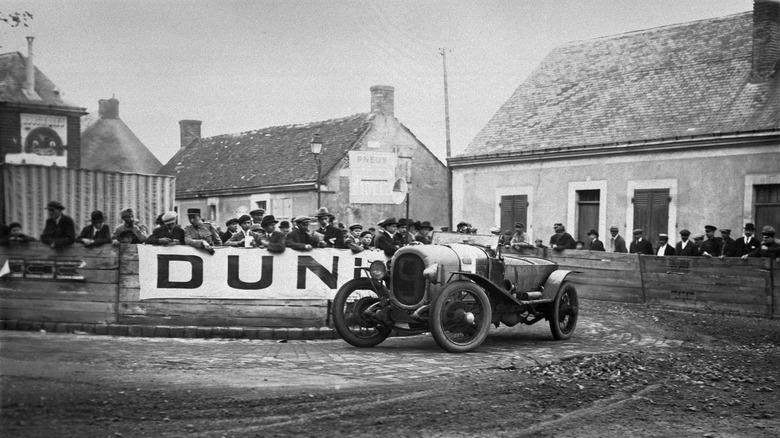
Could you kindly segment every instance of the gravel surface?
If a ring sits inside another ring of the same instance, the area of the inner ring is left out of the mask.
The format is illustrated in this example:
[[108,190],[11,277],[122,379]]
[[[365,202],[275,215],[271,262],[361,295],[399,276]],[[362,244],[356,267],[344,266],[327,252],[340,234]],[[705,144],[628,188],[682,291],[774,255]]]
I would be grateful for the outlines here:
[[[284,393],[215,385],[161,387],[136,381],[132,386],[107,376],[94,382],[2,377],[2,409],[0,420],[4,436],[153,437],[350,436],[526,436],[623,437],[627,436],[780,437],[780,320],[662,311],[634,305],[587,301],[583,306],[617,321],[651,324],[666,331],[670,339],[682,339],[684,343],[664,348],[631,348],[599,354],[574,356],[542,366],[517,365],[507,360],[496,367],[396,384],[371,384],[334,391],[301,389]],[[208,371],[196,371],[204,380],[209,378]]]

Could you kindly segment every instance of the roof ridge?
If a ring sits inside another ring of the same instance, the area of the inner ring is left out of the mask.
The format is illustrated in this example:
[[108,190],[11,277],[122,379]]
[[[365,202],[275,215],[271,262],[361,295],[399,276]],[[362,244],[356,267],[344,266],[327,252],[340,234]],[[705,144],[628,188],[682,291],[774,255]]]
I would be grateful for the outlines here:
[[743,15],[752,14],[752,11],[746,11],[727,15],[696,20],[680,23],[675,23],[648,28],[635,30],[614,34],[578,40],[572,40],[564,43],[557,47],[564,47],[578,43],[615,39],[626,36],[647,33],[651,31],[657,31],[666,29],[670,29],[689,26],[696,23],[718,20],[725,20],[736,16]]
[[250,134],[261,133],[267,130],[284,128],[286,129],[305,128],[312,125],[326,124],[349,119],[356,118],[359,116],[366,116],[367,120],[371,115],[371,113],[357,113],[352,115],[343,117],[324,120],[305,123],[269,126],[252,130],[250,130],[232,133],[225,133],[199,139],[202,140],[209,140]]

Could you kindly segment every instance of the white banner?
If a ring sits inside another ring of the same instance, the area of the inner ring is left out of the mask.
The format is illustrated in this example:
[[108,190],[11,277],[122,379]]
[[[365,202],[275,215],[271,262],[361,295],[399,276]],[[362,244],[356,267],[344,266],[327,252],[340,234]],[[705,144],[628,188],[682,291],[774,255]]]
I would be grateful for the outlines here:
[[21,149],[16,153],[7,153],[5,159],[9,163],[30,164],[43,165],[47,166],[52,165],[67,167],[67,117],[60,116],[20,113],[21,129]]
[[390,204],[395,203],[393,197],[393,189],[396,179],[397,156],[390,152],[358,151],[349,151],[350,189],[349,198],[351,203]]
[[351,279],[367,275],[359,268],[368,267],[373,260],[387,261],[385,254],[378,250],[368,250],[354,255],[351,250],[329,249],[315,249],[306,253],[289,249],[278,255],[259,248],[216,247],[214,256],[192,247],[182,245],[169,247],[138,244],[139,266],[140,300],[168,298],[249,299],[332,299],[339,288]]

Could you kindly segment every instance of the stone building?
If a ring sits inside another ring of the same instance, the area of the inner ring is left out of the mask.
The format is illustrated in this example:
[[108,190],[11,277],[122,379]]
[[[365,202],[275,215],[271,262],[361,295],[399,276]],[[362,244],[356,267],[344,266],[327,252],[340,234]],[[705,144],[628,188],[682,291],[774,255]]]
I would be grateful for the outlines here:
[[205,218],[223,226],[227,219],[239,216],[259,206],[280,220],[289,219],[298,215],[313,215],[318,209],[317,166],[310,144],[316,133],[322,141],[320,203],[345,224],[358,223],[372,225],[388,216],[405,217],[428,221],[437,226],[445,226],[448,222],[447,210],[440,207],[447,201],[448,188],[446,167],[404,126],[394,117],[394,87],[374,85],[371,89],[371,111],[342,118],[296,125],[270,127],[248,132],[201,138],[201,121],[184,119],[180,122],[181,148],[160,172],[177,177],[176,201],[180,212],[190,208],[200,208]]
[[588,229],[597,229],[604,240],[611,225],[617,225],[624,236],[641,227],[654,243],[659,233],[667,233],[673,242],[682,228],[701,233],[705,224],[732,229],[738,236],[744,223],[780,225],[780,4],[777,0],[755,0],[754,11],[570,43],[553,50],[482,129],[463,153],[448,160],[453,172],[453,221],[469,220],[480,229],[496,225],[508,230],[514,221],[526,221],[530,236],[548,241],[555,223],[563,223],[574,237],[586,241]]

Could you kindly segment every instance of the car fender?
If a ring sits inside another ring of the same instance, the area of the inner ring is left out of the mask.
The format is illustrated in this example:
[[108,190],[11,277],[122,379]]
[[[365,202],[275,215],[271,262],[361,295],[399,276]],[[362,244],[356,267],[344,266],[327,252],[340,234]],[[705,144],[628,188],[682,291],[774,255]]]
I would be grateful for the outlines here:
[[515,303],[520,304],[518,300],[508,292],[497,286],[488,279],[481,275],[469,272],[456,272],[453,273],[469,279],[484,289],[489,296],[494,296],[499,298],[508,300]]
[[339,290],[349,285],[353,282],[360,281],[370,280],[373,289],[377,294],[381,298],[388,298],[390,294],[389,290],[383,282],[370,277],[357,277],[359,278],[354,278],[346,282]]
[[566,279],[567,276],[572,273],[576,273],[579,271],[565,270],[557,270],[550,274],[544,285],[544,288],[542,292],[542,298],[547,299],[554,300],[562,284]]

